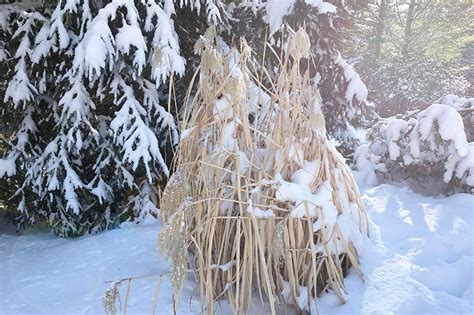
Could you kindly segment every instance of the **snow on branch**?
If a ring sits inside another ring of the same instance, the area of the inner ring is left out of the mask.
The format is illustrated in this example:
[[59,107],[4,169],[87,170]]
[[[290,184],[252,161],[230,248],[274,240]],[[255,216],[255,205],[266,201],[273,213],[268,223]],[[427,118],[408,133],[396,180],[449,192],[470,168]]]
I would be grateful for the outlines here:
[[146,117],[146,111],[142,105],[138,102],[134,95],[132,88],[119,79],[118,88],[124,94],[118,99],[118,103],[121,104],[121,108],[116,114],[110,125],[114,135],[114,141],[122,148],[123,156],[122,162],[132,163],[132,169],[136,171],[141,159],[144,164],[149,181],[153,183],[149,164],[153,161],[157,161],[162,171],[167,175],[169,174],[168,168],[159,150],[159,143],[154,132],[149,128],[147,123],[142,118],[142,116]]
[[[452,97],[438,100],[446,104],[433,104],[425,110],[417,112],[409,112],[405,114],[380,120],[369,129],[367,133],[368,144],[364,145],[358,150],[357,167],[367,176],[376,171],[380,174],[395,180],[404,180],[417,181],[416,186],[423,186],[427,193],[447,193],[461,191],[471,192],[474,187],[474,143],[469,143],[466,134],[466,127],[460,114],[465,108],[464,104],[468,104],[473,108],[473,99],[460,99],[456,97],[457,102],[450,102]],[[444,187],[436,189],[432,185],[440,185]]]

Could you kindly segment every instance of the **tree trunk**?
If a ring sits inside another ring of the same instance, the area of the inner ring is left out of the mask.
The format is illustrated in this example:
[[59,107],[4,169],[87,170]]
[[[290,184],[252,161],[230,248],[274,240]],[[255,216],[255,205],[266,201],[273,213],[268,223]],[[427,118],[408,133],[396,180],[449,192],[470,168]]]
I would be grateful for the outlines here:
[[380,56],[381,48],[385,27],[387,8],[387,4],[388,0],[381,0],[380,3],[378,17],[378,22],[376,26],[376,34],[374,46],[374,52],[375,60],[378,60]]
[[411,41],[412,31],[412,26],[414,19],[414,15],[416,4],[417,6],[416,0],[410,0],[410,2],[408,10],[407,17],[404,34],[404,42],[402,48],[402,55],[405,59],[408,55],[409,45]]

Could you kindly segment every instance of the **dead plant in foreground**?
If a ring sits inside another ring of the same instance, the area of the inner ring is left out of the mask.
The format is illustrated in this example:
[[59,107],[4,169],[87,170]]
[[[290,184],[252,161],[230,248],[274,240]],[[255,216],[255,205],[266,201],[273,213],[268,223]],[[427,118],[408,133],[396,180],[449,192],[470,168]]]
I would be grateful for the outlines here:
[[363,236],[368,234],[368,220],[354,179],[342,156],[337,152],[333,142],[327,140],[318,94],[311,82],[308,72],[300,73],[300,59],[309,57],[309,40],[304,30],[289,35],[287,52],[280,56],[280,68],[273,74],[268,73],[251,60],[250,50],[243,40],[239,51],[227,48],[218,39],[219,47],[211,30],[200,40],[196,47],[202,58],[199,83],[190,112],[184,114],[183,136],[177,151],[175,176],[180,177],[171,180],[169,195],[175,196],[162,211],[165,228],[160,243],[179,270],[176,281],[179,290],[182,280],[183,259],[187,260],[187,267],[195,271],[204,312],[213,313],[215,300],[226,297],[236,313],[249,311],[255,291],[262,301],[265,296],[271,312],[275,314],[286,302],[303,311],[314,311],[316,297],[322,292],[332,290],[343,302],[345,290],[343,279],[350,265],[362,277],[356,248]]

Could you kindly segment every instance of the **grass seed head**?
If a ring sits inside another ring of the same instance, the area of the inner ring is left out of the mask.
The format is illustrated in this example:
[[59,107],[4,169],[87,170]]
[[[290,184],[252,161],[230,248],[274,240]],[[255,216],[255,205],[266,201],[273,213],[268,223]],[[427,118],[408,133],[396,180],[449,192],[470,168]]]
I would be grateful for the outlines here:
[[298,60],[302,58],[308,58],[310,55],[310,50],[311,46],[309,36],[303,28],[300,28],[293,36],[290,41],[289,54],[296,60]]
[[274,245],[273,249],[274,253],[275,259],[278,263],[282,263],[284,258],[285,253],[284,242],[284,221],[281,221],[276,224],[275,232]]
[[187,249],[185,243],[183,236],[179,243],[175,243],[171,255],[171,278],[174,294],[176,299],[178,299],[184,285],[185,281],[187,277]]
[[113,281],[108,287],[105,292],[102,301],[103,299],[103,304],[106,314],[115,315],[116,313],[116,301],[119,293],[120,281]]
[[153,61],[155,66],[162,66],[163,62],[163,58],[162,51],[159,47],[157,47],[154,49],[153,56]]
[[186,196],[186,182],[185,177],[180,171],[176,171],[170,178],[163,192],[161,200],[161,209],[162,215],[165,219],[170,217],[178,208],[184,200]]

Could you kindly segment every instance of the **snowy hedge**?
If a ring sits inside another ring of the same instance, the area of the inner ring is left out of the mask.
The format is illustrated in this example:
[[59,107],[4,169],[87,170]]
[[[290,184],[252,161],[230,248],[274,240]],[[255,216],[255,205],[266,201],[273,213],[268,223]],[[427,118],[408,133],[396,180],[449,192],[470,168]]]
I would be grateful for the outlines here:
[[[356,154],[356,167],[369,183],[375,183],[377,179],[395,181],[401,181],[407,183],[417,190],[429,194],[461,192],[474,192],[474,142],[468,142],[467,133],[472,141],[472,127],[474,108],[474,98],[469,99],[459,98],[453,95],[449,95],[438,100],[437,104],[433,104],[425,110],[409,112],[405,114],[383,119],[374,124],[367,132],[367,143],[359,147]],[[464,128],[466,122],[468,129]]]

